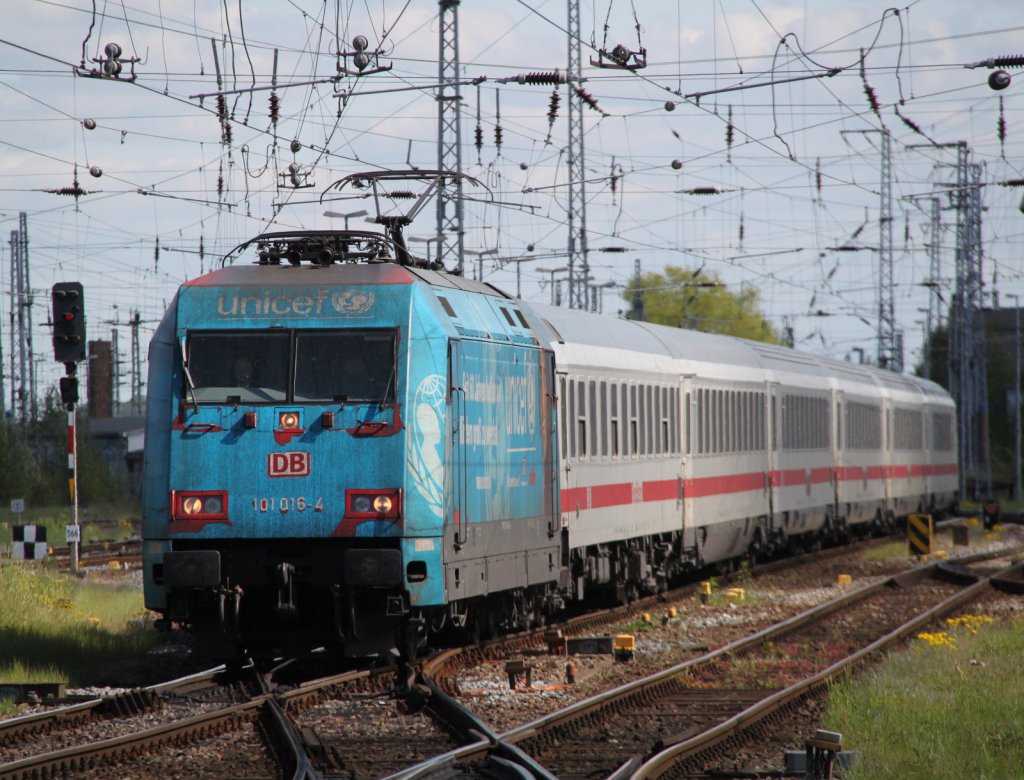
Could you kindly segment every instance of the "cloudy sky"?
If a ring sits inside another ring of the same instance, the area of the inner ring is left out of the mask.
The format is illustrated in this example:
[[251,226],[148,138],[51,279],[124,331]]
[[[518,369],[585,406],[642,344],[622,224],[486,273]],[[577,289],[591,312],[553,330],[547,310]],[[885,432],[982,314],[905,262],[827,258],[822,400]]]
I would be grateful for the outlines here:
[[[987,86],[991,68],[964,66],[1020,52],[1024,10],[1012,2],[923,0],[895,9],[872,0],[685,0],[580,2],[584,88],[595,105],[584,110],[587,225],[592,281],[604,285],[604,313],[625,309],[619,295],[638,262],[644,271],[674,265],[714,272],[730,287],[757,286],[768,318],[793,330],[799,348],[843,358],[876,351],[881,131],[891,132],[896,321],[905,336],[907,366],[916,363],[930,289],[951,298],[956,221],[946,185],[955,179],[956,151],[936,145],[966,142],[981,169],[986,292],[1006,305],[1008,295],[1024,294],[1021,190],[999,184],[1024,175],[1024,68],[1009,68],[1012,84],[1000,92]],[[0,249],[0,324],[9,397],[10,233],[26,213],[38,372],[44,384],[56,377],[46,324],[52,284],[77,279],[85,285],[91,338],[109,339],[114,329],[127,356],[131,312],[140,312],[142,348],[178,284],[215,268],[229,249],[262,231],[343,226],[322,212],[373,211],[370,201],[329,186],[352,172],[437,166],[438,5],[424,0],[220,0],[68,0],[57,2],[3,0],[13,8],[0,35]],[[550,301],[549,269],[564,266],[567,237],[567,93],[552,113],[552,86],[517,84],[516,75],[564,70],[568,59],[565,0],[465,0],[459,7],[461,71],[462,87],[463,170],[481,183],[467,192],[465,246],[472,251],[468,270],[514,293],[518,266],[524,298]],[[929,288],[929,216],[933,196],[942,206],[939,287]],[[647,66],[633,71],[592,66],[619,44]],[[352,40],[364,35],[374,56],[367,74],[353,77]],[[121,47],[120,78],[97,78],[111,43]],[[408,232],[417,238],[434,234],[436,217],[430,203]]]

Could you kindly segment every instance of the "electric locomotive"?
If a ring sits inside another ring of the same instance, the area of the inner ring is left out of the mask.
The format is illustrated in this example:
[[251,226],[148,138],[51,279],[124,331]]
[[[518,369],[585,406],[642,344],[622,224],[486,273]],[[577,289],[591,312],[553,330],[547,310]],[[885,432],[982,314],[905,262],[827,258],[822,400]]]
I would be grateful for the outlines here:
[[182,286],[151,342],[143,515],[146,606],[162,614],[161,625],[186,625],[200,636],[255,655],[327,647],[351,656],[379,655],[395,648],[410,657],[427,637],[448,632],[456,638],[538,625],[550,614],[596,590],[626,600],[662,589],[680,575],[834,543],[892,526],[906,512],[941,510],[955,502],[957,481],[955,405],[935,383],[747,341],[527,303],[482,283],[444,273],[407,252],[397,222],[389,235],[356,231],[270,233],[239,247],[256,262],[227,266]]
[[151,343],[143,519],[146,603],[165,622],[189,626],[198,634],[256,654],[325,646],[350,656],[374,655],[396,646],[411,654],[427,632],[497,623],[525,626],[557,607],[566,576],[556,488],[552,357],[515,301],[484,284],[437,272],[410,257],[401,243],[374,232],[266,233],[238,250],[255,254],[255,263],[230,265],[182,285]]

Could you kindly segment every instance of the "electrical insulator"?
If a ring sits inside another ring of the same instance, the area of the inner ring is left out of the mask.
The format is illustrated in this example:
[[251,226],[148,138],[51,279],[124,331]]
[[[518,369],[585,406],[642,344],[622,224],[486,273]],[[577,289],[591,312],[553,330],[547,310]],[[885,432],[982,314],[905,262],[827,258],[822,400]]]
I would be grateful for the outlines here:
[[365,51],[368,47],[369,43],[367,38],[362,35],[357,35],[352,41],[352,45],[355,50],[359,52]]
[[535,72],[523,74],[519,74],[515,79],[519,84],[542,85],[557,85],[566,83],[565,77],[557,70],[550,72]]
[[671,101],[667,101],[664,105],[664,109],[669,112],[674,111],[676,107],[675,103]]
[[295,154],[299,152],[302,148],[301,143],[296,139],[291,142],[290,147],[292,153]]
[[683,162],[678,159],[674,159],[671,163],[671,167],[675,170],[680,170],[683,166]]
[[82,121],[83,127],[88,130],[94,130],[97,126],[96,120],[88,118]]
[[99,166],[91,166],[89,169],[90,174],[94,177],[98,178],[102,176],[103,172]]
[[483,131],[481,126],[477,125],[475,129],[475,146],[478,152],[482,149],[483,141]]
[[557,116],[561,98],[559,93],[556,89],[552,94],[549,102],[548,119],[553,122]]
[[270,120],[276,125],[279,118],[280,98],[277,94],[272,92],[269,98]]
[[499,125],[495,125],[494,130],[494,141],[496,148],[500,149],[502,144],[503,136],[503,128]]
[[363,71],[369,65],[370,61],[369,56],[363,52],[357,52],[353,58],[353,63],[359,71]]
[[593,110],[604,114],[603,110],[601,110],[596,100],[592,95],[581,87],[575,87],[575,93],[585,104]]

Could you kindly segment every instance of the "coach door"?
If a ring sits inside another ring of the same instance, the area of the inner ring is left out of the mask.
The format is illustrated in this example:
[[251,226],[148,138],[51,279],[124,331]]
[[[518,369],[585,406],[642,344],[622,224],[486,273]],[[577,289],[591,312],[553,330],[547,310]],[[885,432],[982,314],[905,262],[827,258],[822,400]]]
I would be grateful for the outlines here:
[[768,508],[772,529],[781,527],[782,519],[776,516],[777,507],[781,506],[780,495],[781,485],[780,452],[781,400],[778,383],[770,382],[767,387],[767,406],[765,418],[767,428],[766,435],[768,456],[766,465],[767,469],[764,477],[765,491],[768,503]]
[[690,499],[687,488],[691,483],[691,430],[693,413],[691,394],[693,390],[691,385],[693,376],[689,375],[679,377],[679,408],[674,422],[679,440],[680,463],[677,489],[678,493],[678,507],[680,528],[685,531],[687,519],[690,510],[687,505]]
[[465,516],[468,485],[468,474],[466,432],[466,394],[462,382],[462,367],[460,357],[460,343],[452,339],[449,343],[448,366],[448,409],[450,449],[448,453],[449,472],[451,481],[448,490],[449,500],[446,504],[450,513],[446,520],[454,547],[458,550],[467,541],[467,517]]
[[841,509],[840,484],[842,477],[845,473],[845,460],[843,452],[843,445],[844,397],[842,391],[833,389],[833,430],[832,443],[833,451],[831,475],[831,479],[833,490],[833,517],[837,519],[841,517],[848,521]]

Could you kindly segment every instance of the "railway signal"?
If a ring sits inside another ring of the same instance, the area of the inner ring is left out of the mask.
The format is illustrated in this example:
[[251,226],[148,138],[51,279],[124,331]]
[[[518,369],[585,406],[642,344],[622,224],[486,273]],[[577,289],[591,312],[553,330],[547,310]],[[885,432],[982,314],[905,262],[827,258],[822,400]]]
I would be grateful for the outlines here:
[[58,361],[66,364],[80,362],[86,358],[86,331],[83,290],[80,282],[62,282],[54,285],[52,289],[52,309],[54,358]]
[[71,573],[78,574],[79,547],[81,532],[78,514],[76,424],[75,411],[79,398],[77,373],[77,363],[86,359],[86,330],[83,288],[81,282],[61,282],[54,285],[51,290],[54,358],[59,362],[64,362],[66,375],[60,379],[60,396],[67,409],[68,423],[68,481],[72,512],[71,523],[66,526],[66,538],[69,548],[69,560]]

